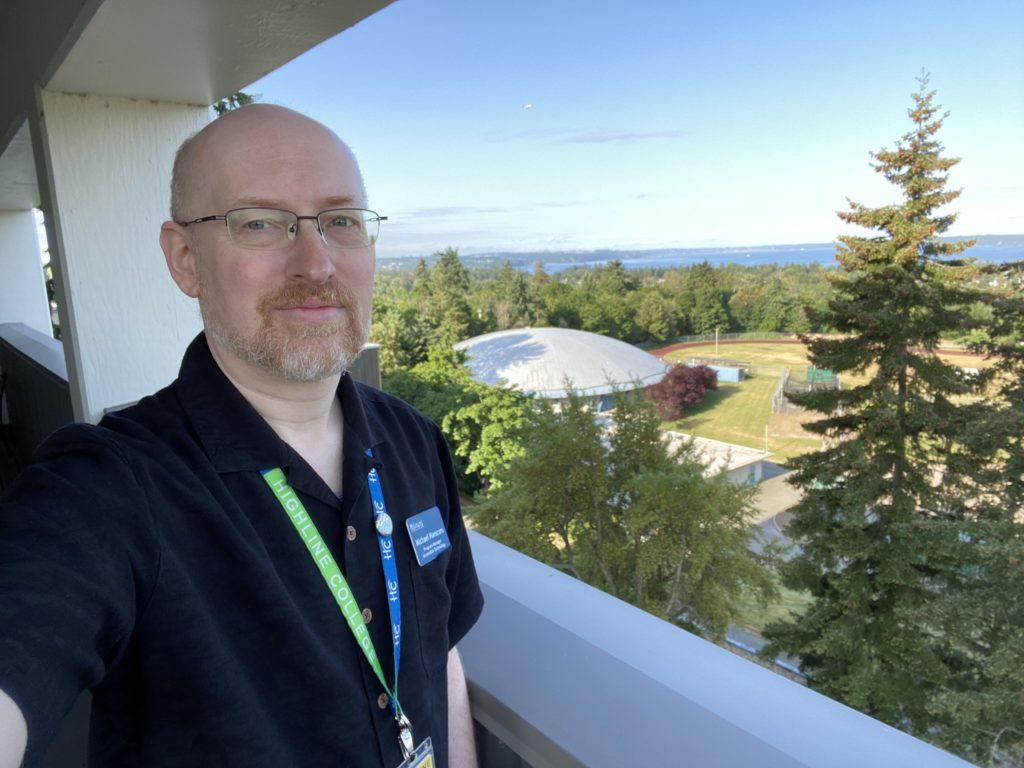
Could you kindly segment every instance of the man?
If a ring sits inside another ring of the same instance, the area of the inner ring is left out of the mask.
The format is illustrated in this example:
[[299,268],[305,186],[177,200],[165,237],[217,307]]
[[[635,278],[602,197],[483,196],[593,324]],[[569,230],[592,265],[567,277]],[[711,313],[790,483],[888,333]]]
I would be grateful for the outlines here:
[[172,277],[185,294],[198,299],[205,329],[186,351],[179,377],[172,385],[95,425],[71,425],[52,436],[0,504],[0,767],[18,765],[27,740],[26,765],[38,765],[63,715],[82,689],[94,691],[89,763],[99,766],[415,766],[431,751],[438,764],[475,765],[466,685],[455,646],[483,608],[447,446],[436,425],[396,398],[354,382],[345,371],[368,337],[378,218],[367,206],[360,172],[349,149],[325,126],[280,106],[252,105],[231,112],[207,126],[178,150],[172,182],[172,220],[164,224],[159,238]]

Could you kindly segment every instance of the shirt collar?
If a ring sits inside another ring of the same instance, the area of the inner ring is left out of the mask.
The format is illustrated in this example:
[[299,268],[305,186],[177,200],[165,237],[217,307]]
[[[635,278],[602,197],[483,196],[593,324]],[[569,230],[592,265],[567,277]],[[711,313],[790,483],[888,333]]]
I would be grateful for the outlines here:
[[[201,444],[218,472],[257,471],[274,467],[289,467],[293,464],[292,451],[225,375],[212,356],[205,335],[202,331],[191,343],[185,353],[175,386],[180,401]],[[371,465],[381,466],[380,452],[375,450],[372,460],[365,452],[384,442],[368,420],[358,385],[347,370],[340,379],[337,394],[341,401],[344,423],[343,449],[345,466],[354,463],[362,470],[368,471]]]

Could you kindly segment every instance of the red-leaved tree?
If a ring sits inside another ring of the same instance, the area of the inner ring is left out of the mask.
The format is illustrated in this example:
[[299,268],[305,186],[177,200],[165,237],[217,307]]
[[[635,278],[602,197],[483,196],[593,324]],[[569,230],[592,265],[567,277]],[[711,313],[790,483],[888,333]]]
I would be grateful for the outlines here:
[[676,420],[682,417],[685,411],[693,407],[703,399],[708,390],[717,389],[717,373],[706,365],[688,366],[680,364],[672,367],[662,381],[645,389],[646,396],[655,403],[661,417],[665,420]]

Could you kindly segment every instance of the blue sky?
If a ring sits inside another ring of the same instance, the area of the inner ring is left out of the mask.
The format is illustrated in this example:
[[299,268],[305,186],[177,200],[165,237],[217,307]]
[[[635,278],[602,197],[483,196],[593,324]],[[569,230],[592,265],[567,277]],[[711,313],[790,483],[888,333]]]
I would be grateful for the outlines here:
[[1024,234],[1024,2],[732,2],[726,3],[401,0],[254,83],[248,90],[311,115],[335,129],[357,152],[374,209],[391,217],[377,250],[381,257],[427,254],[450,245],[464,252],[729,246],[830,241],[846,230],[834,215],[848,197],[871,205],[895,201],[895,190],[870,168],[868,152],[891,144],[910,127],[906,113],[922,67],[928,70],[939,101],[951,113],[940,136],[949,154],[963,158],[950,182],[965,189],[953,234]]

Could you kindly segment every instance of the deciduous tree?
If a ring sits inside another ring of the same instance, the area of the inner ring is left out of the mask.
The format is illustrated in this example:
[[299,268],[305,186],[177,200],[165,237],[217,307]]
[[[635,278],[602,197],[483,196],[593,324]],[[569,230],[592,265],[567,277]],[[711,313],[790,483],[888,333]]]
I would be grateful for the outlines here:
[[525,450],[497,474],[502,480],[469,511],[476,525],[483,532],[534,557],[553,564],[606,591],[677,624],[715,639],[722,639],[730,621],[737,616],[741,594],[753,593],[766,600],[774,596],[774,583],[749,549],[752,488],[733,485],[723,473],[705,478],[706,468],[689,443],[671,452],[660,435],[658,414],[641,396],[619,392],[609,421],[603,427],[585,398],[573,393],[556,408],[542,401],[523,431]]

